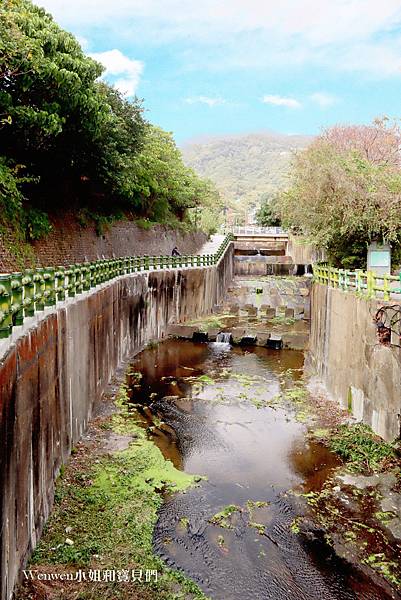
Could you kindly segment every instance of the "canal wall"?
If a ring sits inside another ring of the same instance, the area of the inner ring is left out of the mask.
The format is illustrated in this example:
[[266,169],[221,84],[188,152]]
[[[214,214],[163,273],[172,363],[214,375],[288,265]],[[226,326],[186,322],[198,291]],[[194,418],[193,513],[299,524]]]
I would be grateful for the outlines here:
[[162,339],[169,324],[208,313],[221,301],[233,275],[233,251],[232,243],[217,266],[148,272],[119,277],[42,314],[18,328],[11,341],[2,342],[0,349],[0,486],[2,493],[0,504],[0,578],[1,600],[9,600],[22,569],[36,545],[52,507],[55,481],[62,464],[66,462],[73,446],[85,430],[96,402],[101,398],[118,366],[140,351],[149,341]]
[[311,294],[311,327],[309,353],[307,359],[307,367],[310,373],[317,376],[324,384],[331,396],[351,411],[356,419],[370,425],[375,432],[387,440],[392,440],[400,435],[401,394],[401,350],[395,347],[385,346],[379,342],[373,316],[378,308],[383,305],[383,301],[367,300],[346,292],[314,282]]
[[326,256],[324,250],[319,249],[307,242],[300,236],[289,235],[286,253],[291,257],[294,264],[299,265],[309,265],[326,260]]

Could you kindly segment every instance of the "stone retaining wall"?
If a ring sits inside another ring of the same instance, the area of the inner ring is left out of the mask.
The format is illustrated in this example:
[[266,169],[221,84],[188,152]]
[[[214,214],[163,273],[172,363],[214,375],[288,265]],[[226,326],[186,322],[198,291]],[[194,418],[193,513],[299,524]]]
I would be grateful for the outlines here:
[[[205,242],[207,236],[200,232],[187,233],[161,225],[156,225],[148,230],[141,228],[134,222],[126,220],[117,221],[105,228],[103,232],[98,234],[93,223],[83,227],[79,225],[75,216],[71,212],[60,217],[52,218],[52,231],[42,239],[32,243],[32,261],[25,261],[27,266],[41,266],[66,265],[105,258],[109,258],[136,255],[170,255],[173,248],[177,246],[181,254],[196,254]],[[11,233],[0,233],[0,273],[19,270],[20,266],[13,253],[13,247],[17,242],[12,238]]]

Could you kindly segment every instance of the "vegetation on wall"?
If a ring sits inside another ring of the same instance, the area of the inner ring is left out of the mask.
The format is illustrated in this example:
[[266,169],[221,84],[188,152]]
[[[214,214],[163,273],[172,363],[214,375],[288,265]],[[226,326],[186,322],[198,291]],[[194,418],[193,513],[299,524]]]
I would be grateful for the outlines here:
[[365,267],[367,246],[373,240],[390,243],[397,249],[401,238],[401,168],[399,152],[401,137],[399,125],[391,123],[386,119],[380,119],[367,126],[338,126],[325,131],[304,151],[294,157],[291,174],[291,186],[279,197],[279,212],[285,226],[290,227],[309,238],[316,246],[326,249],[332,263],[344,267]]
[[62,30],[44,10],[35,6],[28,0],[3,0],[0,6],[0,211],[2,223],[24,228],[29,239],[36,239],[50,230],[48,214],[62,210],[67,206],[78,212],[83,209],[105,218],[118,212],[159,222],[184,221],[188,209],[210,203],[210,194],[216,199],[219,194],[185,165],[171,135],[145,121],[142,101],[136,98],[128,99],[106,83],[99,81],[104,67],[84,54],[77,40],[70,34]]

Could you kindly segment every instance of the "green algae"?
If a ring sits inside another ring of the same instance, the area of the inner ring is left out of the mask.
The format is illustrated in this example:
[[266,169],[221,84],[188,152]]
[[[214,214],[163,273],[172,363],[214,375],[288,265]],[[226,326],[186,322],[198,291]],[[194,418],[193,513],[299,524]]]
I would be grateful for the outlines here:
[[[206,598],[197,585],[182,574],[171,570],[153,552],[153,533],[158,511],[163,501],[160,491],[183,491],[200,479],[177,470],[170,461],[165,459],[159,449],[148,439],[144,430],[138,425],[135,414],[127,404],[128,396],[127,386],[121,386],[116,402],[119,412],[109,418],[113,432],[131,436],[132,440],[127,449],[107,454],[100,454],[94,462],[81,461],[76,467],[68,466],[64,475],[58,478],[54,509],[42,538],[31,560],[34,565],[55,565],[66,568],[70,565],[81,568],[158,570],[158,581],[130,583],[123,591],[115,592],[115,598],[141,597],[167,600],[184,599],[190,594],[192,598],[202,600]],[[99,585],[96,591],[96,600],[111,598],[111,583]]]
[[197,379],[197,381],[210,385],[214,385],[215,383],[214,379],[207,375],[202,375],[195,379]]
[[248,523],[249,527],[256,529],[259,534],[262,535],[265,533],[265,525],[255,522],[251,521]]
[[230,522],[230,518],[233,514],[237,512],[241,512],[243,510],[239,506],[235,505],[228,505],[221,511],[213,516],[209,519],[209,523],[213,524],[226,529],[232,529],[233,527],[232,523]]
[[258,501],[248,500],[246,504],[249,511],[251,511],[254,509],[267,507],[269,503],[266,501]]
[[292,533],[296,534],[300,533],[300,525],[302,521],[302,517],[298,516],[293,519],[290,525],[290,529]]

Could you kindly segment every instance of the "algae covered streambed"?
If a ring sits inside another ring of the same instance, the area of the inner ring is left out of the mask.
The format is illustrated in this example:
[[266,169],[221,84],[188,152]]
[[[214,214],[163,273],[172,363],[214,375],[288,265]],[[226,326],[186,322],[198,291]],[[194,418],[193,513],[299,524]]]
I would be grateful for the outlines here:
[[[142,353],[134,363],[133,370],[141,375],[132,377],[131,398],[141,416],[141,423],[166,457],[187,474],[197,474],[207,477],[198,486],[177,494],[167,493],[160,509],[154,535],[154,549],[169,566],[181,570],[198,583],[207,596],[218,599],[367,598],[397,597],[392,589],[386,590],[370,579],[368,575],[337,556],[323,528],[317,527],[303,536],[298,525],[300,517],[324,488],[333,471],[340,463],[338,456],[307,434],[306,420],[310,423],[315,419],[305,401],[302,380],[303,354],[295,351],[276,351],[263,348],[233,348],[228,345],[170,341]],[[319,409],[327,415],[327,407]]]
[[[396,547],[383,543],[381,530],[376,541],[373,526],[365,524],[358,510],[373,513],[380,508],[378,494],[368,487],[368,503],[362,493],[360,508],[340,507],[332,479],[342,461],[318,439],[339,419],[339,411],[323,401],[308,402],[302,377],[303,359],[302,352],[235,347],[219,343],[200,344],[170,340],[142,351],[129,368],[126,383],[115,395],[118,412],[107,399],[57,482],[55,509],[29,567],[48,573],[77,569],[143,570],[143,581],[25,582],[16,597],[22,600],[33,598],[97,600],[139,598],[168,600],[206,598],[225,600],[282,599],[375,599],[398,598],[394,570]],[[367,561],[353,559],[336,547],[336,527],[343,530],[346,517],[348,541],[361,548]],[[380,513],[390,520],[391,510],[384,507]],[[144,575],[158,570],[158,581]],[[385,448],[384,458],[388,461],[392,451]],[[392,484],[387,473],[387,493]],[[368,538],[360,540],[360,532]]]

